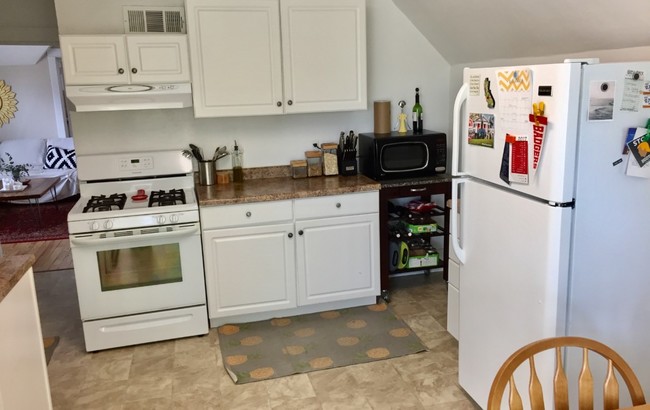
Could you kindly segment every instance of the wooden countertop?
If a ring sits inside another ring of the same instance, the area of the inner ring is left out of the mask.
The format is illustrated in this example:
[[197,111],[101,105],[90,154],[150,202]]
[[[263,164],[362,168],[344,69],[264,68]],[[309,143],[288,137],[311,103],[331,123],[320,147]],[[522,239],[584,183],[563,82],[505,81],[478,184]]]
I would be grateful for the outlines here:
[[359,174],[354,176],[327,176],[297,179],[289,177],[262,178],[245,180],[241,183],[217,184],[209,186],[196,185],[199,206],[211,206],[246,203],[293,199],[369,191],[377,191],[381,188],[381,184],[363,175]]
[[31,255],[21,255],[0,257],[0,303],[19,281],[25,273],[35,262],[35,256],[30,254]]

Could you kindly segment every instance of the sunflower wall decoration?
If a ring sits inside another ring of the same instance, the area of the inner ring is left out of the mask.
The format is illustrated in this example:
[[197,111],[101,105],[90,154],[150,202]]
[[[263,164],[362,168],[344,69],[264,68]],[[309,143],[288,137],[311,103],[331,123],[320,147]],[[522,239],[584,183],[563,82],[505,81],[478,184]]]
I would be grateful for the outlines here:
[[4,80],[0,80],[0,128],[4,125],[9,123],[12,118],[14,118],[14,114],[17,110],[17,105],[16,94],[11,90],[11,86],[8,85]]

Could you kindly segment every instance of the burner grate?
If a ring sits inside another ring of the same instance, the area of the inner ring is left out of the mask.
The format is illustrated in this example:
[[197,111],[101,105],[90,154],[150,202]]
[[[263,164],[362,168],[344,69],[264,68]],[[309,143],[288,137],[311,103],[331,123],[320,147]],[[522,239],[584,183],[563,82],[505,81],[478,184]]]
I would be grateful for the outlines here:
[[91,212],[100,212],[105,211],[120,210],[124,208],[126,201],[126,194],[122,193],[123,194],[113,194],[109,196],[103,195],[96,196],[92,196],[88,201],[82,212],[84,213]]
[[150,192],[149,207],[160,206],[164,206],[186,204],[185,193],[183,189],[172,189],[168,191],[160,190]]

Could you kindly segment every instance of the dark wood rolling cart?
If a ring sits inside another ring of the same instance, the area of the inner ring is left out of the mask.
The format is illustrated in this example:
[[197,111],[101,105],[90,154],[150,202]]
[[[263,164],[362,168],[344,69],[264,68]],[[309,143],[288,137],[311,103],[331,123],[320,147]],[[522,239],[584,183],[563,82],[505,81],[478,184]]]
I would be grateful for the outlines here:
[[[444,279],[448,280],[449,236],[449,208],[445,205],[451,197],[451,178],[448,174],[431,177],[381,181],[381,189],[379,193],[380,207],[380,266],[382,298],[389,302],[390,282],[390,276],[416,271],[422,271],[429,272],[433,270],[442,270]],[[437,206],[434,211],[437,223],[437,228],[435,232],[420,234],[428,238],[435,237],[442,237],[442,248],[438,249],[439,255],[439,263],[434,266],[396,269],[391,272],[390,234],[389,229],[392,217],[389,211],[391,199],[419,197],[422,202],[428,202],[432,200],[432,196],[442,196],[442,201],[435,200]]]

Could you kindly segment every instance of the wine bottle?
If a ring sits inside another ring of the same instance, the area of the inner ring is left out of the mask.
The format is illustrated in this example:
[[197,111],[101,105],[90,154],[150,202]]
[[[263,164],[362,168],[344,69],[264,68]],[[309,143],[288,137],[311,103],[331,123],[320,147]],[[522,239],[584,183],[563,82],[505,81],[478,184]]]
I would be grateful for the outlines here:
[[422,133],[423,129],[423,111],[419,101],[419,88],[416,88],[415,101],[412,111],[413,133],[418,134]]

